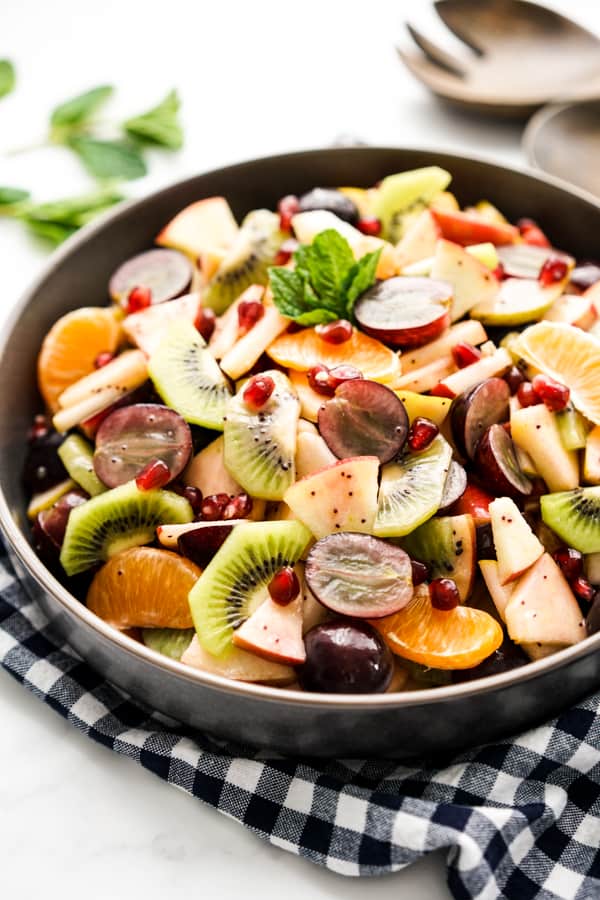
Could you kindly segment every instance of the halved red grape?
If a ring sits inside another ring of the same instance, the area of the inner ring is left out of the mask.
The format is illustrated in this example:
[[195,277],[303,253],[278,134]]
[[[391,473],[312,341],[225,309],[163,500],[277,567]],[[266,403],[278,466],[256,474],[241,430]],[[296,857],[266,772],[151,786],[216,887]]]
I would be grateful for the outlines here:
[[32,436],[26,453],[23,471],[23,482],[27,493],[31,495],[45,491],[69,477],[67,472],[57,452],[64,439],[64,435],[60,434],[52,429],[40,430]]
[[502,423],[508,419],[510,391],[505,379],[494,377],[483,381],[454,399],[450,412],[450,419],[453,438],[459,450],[468,458],[473,459],[476,447],[483,434],[490,425]]
[[377,456],[383,464],[395,457],[403,447],[408,433],[409,421],[404,405],[392,390],[378,383],[362,379],[355,379],[341,384],[331,399],[325,402],[318,412],[318,425],[322,436],[334,454],[340,459],[366,455]]
[[130,292],[134,287],[142,287],[150,289],[152,296],[152,303],[155,304],[174,299],[187,291],[190,287],[193,271],[191,262],[179,251],[168,249],[153,249],[144,252],[126,261],[113,274],[109,283],[109,292],[114,302],[125,305]]
[[489,427],[477,445],[475,457],[475,465],[485,489],[499,496],[516,496],[529,495],[532,491],[532,483],[521,470],[516,457],[513,441],[502,425],[494,424]]
[[394,669],[393,655],[378,632],[366,622],[358,620],[353,621],[346,618],[340,618],[313,627],[305,636],[306,661],[299,671],[299,679],[304,691],[349,694],[384,692],[390,684]]
[[450,323],[449,307],[452,296],[452,288],[448,283],[428,278],[396,276],[378,283],[359,298],[354,307],[354,315],[361,328],[368,334],[385,342],[402,347],[415,347],[435,339]]
[[337,613],[360,618],[381,618],[397,612],[409,603],[413,595],[412,569],[410,557],[405,551],[380,539],[368,535],[349,532],[340,532],[321,539],[312,548],[307,558],[305,569],[305,579],[310,590],[323,605]]
[[189,426],[177,412],[160,404],[136,404],[117,409],[102,422],[96,436],[96,449],[94,455],[94,470],[103,483],[112,488],[136,477],[148,463],[154,460],[162,460],[168,467],[173,481],[186,466],[192,450],[192,438]]
[[452,460],[449,468],[439,509],[441,511],[446,509],[455,503],[463,494],[467,487],[467,475],[465,470],[456,460]]
[[178,537],[178,552],[203,568],[208,564],[238,522],[234,521],[222,521],[218,522],[208,522],[198,523]]
[[526,243],[520,243],[497,247],[498,255],[506,277],[513,277],[537,279],[544,264],[550,257],[557,257],[564,261],[569,267],[574,261],[571,257],[550,247],[538,246]]
[[36,518],[35,529],[40,531],[49,542],[51,546],[58,551],[61,549],[68,520],[72,509],[84,503],[90,498],[85,492],[73,490],[66,493],[49,509],[41,511]]

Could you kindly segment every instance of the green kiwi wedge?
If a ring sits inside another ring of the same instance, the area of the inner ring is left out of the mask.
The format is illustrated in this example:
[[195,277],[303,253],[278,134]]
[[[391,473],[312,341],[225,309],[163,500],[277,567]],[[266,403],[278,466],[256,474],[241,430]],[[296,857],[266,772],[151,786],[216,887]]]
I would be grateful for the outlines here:
[[373,533],[380,537],[390,537],[407,535],[437,512],[442,500],[445,482],[452,457],[452,450],[448,442],[439,434],[427,449],[418,453],[406,452],[397,461],[386,464],[382,469],[378,500],[378,508],[375,520]]
[[600,486],[593,487],[577,488],[573,490],[548,494],[540,498],[541,513],[543,522],[559,536],[569,546],[585,554],[600,552]]
[[382,237],[394,243],[401,239],[408,226],[429,204],[436,194],[445,190],[452,177],[447,171],[436,166],[431,166],[404,172],[388,176],[381,181],[375,196],[373,213],[382,223]]
[[156,390],[166,405],[175,410],[189,423],[217,430],[223,430],[226,406],[231,394],[229,384],[203,339],[192,323],[178,319],[170,325],[158,348],[148,362],[148,372]]
[[268,268],[273,262],[284,237],[279,228],[279,215],[265,209],[260,209],[249,213],[243,221],[236,239],[204,292],[202,303],[204,307],[212,308],[217,315],[223,313],[238,296],[248,287],[253,284],[266,284],[268,280]]
[[70,434],[62,443],[58,449],[58,454],[70,477],[92,497],[105,491],[107,488],[96,474],[93,463],[93,450],[90,444],[78,434]]
[[133,480],[97,495],[74,509],[70,512],[60,557],[61,563],[67,575],[71,576],[86,570],[97,563],[106,561],[120,551],[150,543],[154,538],[157,525],[167,523],[187,523],[193,520],[192,508],[186,499],[172,492],[163,490],[140,491]]
[[287,376],[277,370],[269,370],[261,374],[272,378],[275,383],[275,389],[266,403],[257,411],[249,408],[244,399],[244,384],[228,404],[224,432],[224,464],[231,475],[251,496],[268,500],[282,500],[285,492],[295,481],[295,461],[297,426],[300,410],[299,401]]
[[402,540],[402,547],[412,558],[428,565],[430,579],[443,578],[451,578],[456,582],[462,603],[468,598],[472,590],[476,568],[476,534],[474,521],[471,515],[463,515],[431,518]]
[[144,644],[151,649],[172,659],[179,661],[184,653],[188,648],[192,640],[194,633],[194,629],[152,628],[142,629],[142,639]]
[[275,573],[284,567],[293,565],[299,560],[311,537],[310,531],[299,521],[276,521],[241,524],[234,528],[191,590],[189,596],[190,607],[198,638],[205,650],[216,656],[222,656],[231,646],[233,633],[268,597],[268,585]]

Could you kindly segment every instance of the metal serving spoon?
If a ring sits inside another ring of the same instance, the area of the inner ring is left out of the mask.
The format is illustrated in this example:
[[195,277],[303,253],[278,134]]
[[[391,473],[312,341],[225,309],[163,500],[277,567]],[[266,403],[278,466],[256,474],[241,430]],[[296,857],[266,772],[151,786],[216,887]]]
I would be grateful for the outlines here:
[[439,47],[408,22],[407,29],[422,53],[407,52],[398,47],[400,57],[414,75],[439,97],[481,112],[525,119],[539,107],[552,100],[586,99],[600,97],[600,39],[571,20],[543,6],[523,0],[436,0],[434,5],[437,13],[445,24],[471,51],[462,58]]
[[523,138],[523,145],[530,163],[548,173],[587,190],[600,198],[600,169],[597,164],[600,157],[600,100],[590,100],[571,104],[561,104],[548,106],[536,113],[526,127]]

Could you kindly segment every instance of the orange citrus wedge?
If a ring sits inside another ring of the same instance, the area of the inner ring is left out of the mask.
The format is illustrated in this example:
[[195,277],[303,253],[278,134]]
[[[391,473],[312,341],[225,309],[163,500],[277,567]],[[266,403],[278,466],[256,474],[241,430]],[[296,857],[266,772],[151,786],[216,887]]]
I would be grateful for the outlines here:
[[38,359],[37,367],[39,388],[44,400],[51,411],[56,412],[58,408],[57,399],[66,388],[94,370],[94,364],[98,355],[105,351],[113,353],[117,350],[121,335],[121,312],[116,308],[84,307],[67,314],[57,320],[44,339]]
[[549,321],[542,321],[525,329],[514,343],[514,352],[518,354],[535,369],[570,387],[572,404],[585,416],[595,424],[600,424],[600,339],[569,324]]
[[496,650],[501,645],[503,638],[502,628],[494,618],[484,611],[460,605],[449,611],[437,610],[432,606],[427,585],[422,585],[415,589],[414,597],[404,609],[390,617],[370,622],[379,631],[392,651],[402,657],[428,667],[442,669],[464,669],[474,667]]
[[351,339],[339,344],[329,343],[321,338],[313,328],[306,328],[294,333],[286,333],[277,338],[268,348],[266,352],[278,364],[297,371],[306,371],[319,364],[332,368],[339,365],[350,364],[360,370],[365,378],[386,384],[394,382],[401,372],[400,360],[398,355],[377,340],[364,334],[354,327]]
[[188,599],[189,592],[201,574],[201,569],[190,561],[170,551],[148,547],[136,547],[115,555],[97,572],[89,589],[86,600],[88,608],[105,621],[119,629],[136,627],[147,628],[193,628]]

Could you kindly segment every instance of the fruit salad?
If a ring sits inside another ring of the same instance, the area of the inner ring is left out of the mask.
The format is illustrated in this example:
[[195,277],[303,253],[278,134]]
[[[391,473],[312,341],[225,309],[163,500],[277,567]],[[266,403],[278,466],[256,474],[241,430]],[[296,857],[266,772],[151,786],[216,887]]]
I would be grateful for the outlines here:
[[157,236],[155,246],[123,262],[108,281],[106,306],[77,308],[57,320],[43,341],[36,370],[44,410],[32,424],[24,472],[34,547],[55,576],[98,617],[152,650],[194,668],[235,680],[317,692],[362,693],[417,690],[506,671],[578,643],[600,628],[600,269],[552,245],[542,226],[526,218],[512,224],[487,200],[462,209],[451,190],[451,173],[432,167],[389,175],[372,188],[322,187],[280,199],[277,210],[254,209],[238,224],[224,196],[200,199],[180,211]]

